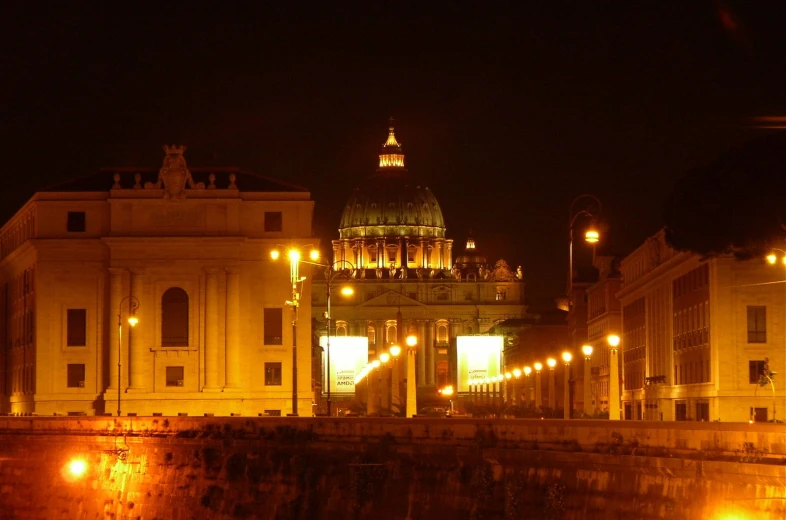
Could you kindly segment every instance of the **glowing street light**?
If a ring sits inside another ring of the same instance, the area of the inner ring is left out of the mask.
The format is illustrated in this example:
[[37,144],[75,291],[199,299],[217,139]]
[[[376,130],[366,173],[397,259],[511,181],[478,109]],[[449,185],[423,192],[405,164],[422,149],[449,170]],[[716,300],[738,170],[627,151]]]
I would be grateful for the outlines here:
[[571,419],[571,414],[572,403],[570,400],[569,383],[570,385],[570,363],[572,359],[572,355],[569,351],[562,352],[562,358],[565,364],[565,374],[563,398],[563,407],[564,411],[563,415],[564,419]]
[[[124,303],[128,300],[128,309],[129,317],[126,319],[130,327],[135,327],[139,321],[135,314],[140,305],[138,298],[132,295],[128,295],[121,299],[118,310],[117,320],[118,332],[118,350],[117,354],[118,362],[118,389],[117,412],[118,418],[121,414],[122,374],[121,366],[122,356],[122,321],[121,316]],[[131,346],[129,342],[129,359]]]
[[549,397],[548,404],[549,408],[553,411],[556,407],[556,400],[555,377],[555,368],[557,361],[553,358],[547,358],[547,364],[549,368]]
[[408,335],[406,338],[407,352],[407,396],[406,417],[410,418],[417,415],[417,402],[415,372],[417,337],[414,335]]
[[620,398],[619,377],[618,350],[621,340],[617,334],[612,334],[607,337],[607,341],[610,347],[610,369],[609,376],[610,380],[609,391],[609,420],[620,420]]
[[[523,372],[525,376],[524,385],[524,403],[527,408],[530,406],[531,395],[530,388],[530,379],[529,377],[532,371],[532,368],[528,366],[524,366]],[[520,377],[521,372],[520,370],[517,378]]]
[[535,370],[536,374],[535,379],[535,407],[539,410],[542,406],[542,385],[541,372],[543,365],[539,362],[535,362],[533,366]]
[[592,398],[591,369],[591,356],[594,348],[590,345],[582,345],[582,352],[584,355],[584,413],[590,416],[594,415],[594,404]]

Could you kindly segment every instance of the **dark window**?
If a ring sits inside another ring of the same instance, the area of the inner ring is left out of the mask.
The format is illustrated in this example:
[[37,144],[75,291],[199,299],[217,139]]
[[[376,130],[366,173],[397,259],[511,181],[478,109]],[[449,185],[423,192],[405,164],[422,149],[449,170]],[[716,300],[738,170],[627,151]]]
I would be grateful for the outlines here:
[[282,364],[279,362],[265,362],[265,386],[280,386],[282,383]]
[[768,422],[768,408],[758,407],[756,408],[751,408],[751,418],[756,422]]
[[163,293],[162,300],[162,346],[189,346],[189,298],[186,292],[182,289],[174,286]]
[[264,308],[264,345],[282,345],[283,329],[283,308]]
[[67,387],[72,388],[83,388],[85,385],[85,364],[67,364]]
[[166,387],[180,387],[184,386],[184,366],[166,366]]
[[754,384],[758,384],[763,373],[766,361],[761,360],[749,360],[749,383]]
[[766,306],[747,306],[748,343],[766,343]]
[[279,232],[283,230],[283,225],[282,212],[265,212],[264,221],[264,232]]
[[407,253],[407,262],[410,263],[414,262],[417,250],[415,247],[409,247]]
[[696,405],[696,420],[698,421],[709,422],[709,402],[697,402]]
[[86,217],[85,212],[68,212],[67,217],[67,232],[84,232],[86,229]]
[[473,300],[473,293],[471,292],[465,292],[464,298],[466,301],[470,301]]
[[86,309],[67,309],[67,346],[86,346]]
[[683,421],[687,420],[687,406],[684,401],[680,401],[675,403],[675,420],[679,421]]
[[447,301],[449,298],[449,293],[447,292],[441,292],[436,294],[436,300],[443,301]]

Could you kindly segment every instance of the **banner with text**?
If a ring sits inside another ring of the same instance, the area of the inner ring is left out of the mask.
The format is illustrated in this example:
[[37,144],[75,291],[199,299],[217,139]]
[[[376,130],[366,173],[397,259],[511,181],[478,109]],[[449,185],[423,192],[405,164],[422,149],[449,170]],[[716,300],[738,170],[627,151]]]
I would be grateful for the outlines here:
[[457,392],[469,392],[469,380],[500,376],[500,362],[503,346],[503,336],[460,336],[456,337],[457,353]]
[[327,336],[320,336],[320,345],[323,349],[323,393],[327,392],[328,377],[326,356],[330,355],[330,372],[329,377],[331,394],[345,394],[354,393],[355,389],[354,378],[368,362],[368,338],[364,336],[359,337],[353,336],[331,336],[329,350],[327,344]]

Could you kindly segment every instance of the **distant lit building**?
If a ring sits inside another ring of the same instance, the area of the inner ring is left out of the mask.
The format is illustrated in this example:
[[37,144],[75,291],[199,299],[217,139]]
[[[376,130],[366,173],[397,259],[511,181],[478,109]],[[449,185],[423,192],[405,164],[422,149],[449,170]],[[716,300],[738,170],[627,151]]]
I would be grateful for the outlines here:
[[[123,414],[285,414],[292,411],[292,329],[285,301],[291,298],[288,264],[273,264],[268,252],[278,244],[302,244],[311,234],[313,202],[305,189],[231,168],[187,168],[182,147],[167,147],[163,168],[113,168],[36,193],[0,230],[0,412],[38,415],[116,413],[119,390]],[[311,354],[307,347],[298,351],[298,410],[301,415],[312,415]],[[310,291],[305,284],[301,312],[310,316]],[[309,326],[298,328],[298,343],[309,345]],[[133,313],[140,323],[131,331],[126,319]],[[120,356],[120,378],[118,382],[118,352]]]
[[[649,239],[621,262],[623,284],[618,294],[622,311],[622,411],[625,419],[725,421],[771,421],[777,409],[779,420],[783,420],[785,406],[783,377],[786,359],[786,268],[779,258],[777,265],[770,265],[762,258],[740,262],[729,255],[704,260],[695,254],[675,251],[667,245],[663,230]],[[758,384],[766,369],[781,373],[775,379],[775,394],[769,384],[761,388]]]
[[[344,208],[339,227],[339,238],[332,241],[332,261],[336,269],[343,268],[353,271],[340,284],[354,286],[354,296],[349,300],[334,294],[330,300],[335,328],[332,334],[368,336],[371,360],[394,343],[401,344],[406,334],[413,333],[419,337],[416,375],[418,387],[423,391],[456,382],[455,338],[460,335],[483,334],[502,320],[522,317],[525,311],[523,273],[501,260],[490,266],[471,237],[454,260],[453,240],[449,238],[441,209],[433,192],[405,168],[405,157],[391,124],[388,137],[382,148],[377,171],[351,194]],[[326,287],[324,276],[316,275],[313,290],[313,316],[324,334],[323,312],[326,306]]]

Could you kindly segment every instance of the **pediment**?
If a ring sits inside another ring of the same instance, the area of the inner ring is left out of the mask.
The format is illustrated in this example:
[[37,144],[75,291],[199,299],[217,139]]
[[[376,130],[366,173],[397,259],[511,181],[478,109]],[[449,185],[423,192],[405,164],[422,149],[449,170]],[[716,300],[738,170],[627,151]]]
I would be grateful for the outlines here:
[[360,306],[375,307],[391,307],[389,306],[403,307],[424,306],[424,304],[406,296],[396,291],[388,291],[383,294],[362,303]]

